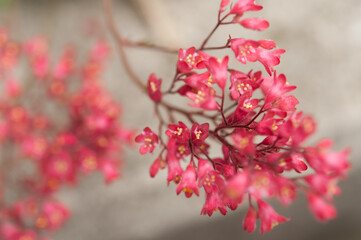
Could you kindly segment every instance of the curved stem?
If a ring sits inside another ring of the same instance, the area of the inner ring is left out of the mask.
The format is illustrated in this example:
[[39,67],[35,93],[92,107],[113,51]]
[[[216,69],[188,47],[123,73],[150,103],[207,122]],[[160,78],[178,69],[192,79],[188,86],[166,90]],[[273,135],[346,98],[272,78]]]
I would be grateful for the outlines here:
[[123,45],[123,46],[134,47],[140,47],[147,48],[151,50],[154,50],[163,52],[171,54],[177,54],[179,50],[175,49],[169,48],[165,46],[157,45],[156,44],[144,41],[133,41],[126,39],[122,39]]
[[115,25],[112,9],[112,1],[110,0],[103,0],[103,3],[106,19],[107,24],[110,31],[115,40],[116,40],[120,57],[123,63],[125,69],[127,73],[135,84],[145,93],[147,94],[147,88],[146,86],[140,79],[133,70],[125,52],[123,40]]

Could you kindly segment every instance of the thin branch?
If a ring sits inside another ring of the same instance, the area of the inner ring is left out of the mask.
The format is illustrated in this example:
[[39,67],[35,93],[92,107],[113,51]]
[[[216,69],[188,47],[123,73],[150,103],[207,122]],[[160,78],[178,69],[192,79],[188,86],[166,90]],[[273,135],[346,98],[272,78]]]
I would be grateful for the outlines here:
[[125,69],[127,73],[135,84],[145,93],[147,94],[147,88],[146,86],[140,79],[133,70],[130,64],[124,49],[123,40],[119,32],[116,27],[114,20],[112,9],[112,1],[110,0],[103,0],[103,3],[105,14],[107,25],[111,33],[115,40],[116,40],[119,52],[119,55],[123,63]]

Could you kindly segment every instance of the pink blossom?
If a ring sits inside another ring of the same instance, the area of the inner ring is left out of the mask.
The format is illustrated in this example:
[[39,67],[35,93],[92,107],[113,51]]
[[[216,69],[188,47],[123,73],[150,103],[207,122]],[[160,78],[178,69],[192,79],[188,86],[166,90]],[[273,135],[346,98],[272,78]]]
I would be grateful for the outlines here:
[[149,152],[152,153],[155,148],[158,144],[158,135],[153,132],[149,127],[147,127],[143,129],[142,133],[135,138],[135,141],[138,143],[144,143],[140,146],[139,151],[141,154],[145,154]]
[[260,231],[263,236],[264,231],[271,231],[273,227],[274,227],[281,223],[288,221],[289,219],[277,214],[271,206],[259,198],[257,201],[259,217],[261,224]]
[[191,91],[187,91],[186,95],[193,103],[188,104],[191,105],[189,106],[201,108],[205,110],[217,110],[218,108],[217,101],[216,103],[215,96],[215,90],[211,87],[208,86],[204,84],[199,84],[197,88],[194,88],[195,92]]
[[204,68],[204,65],[202,59],[196,52],[196,51],[195,47],[192,47],[186,50],[181,48],[180,50],[179,48],[177,67],[178,71],[184,73],[191,71],[194,68],[201,69],[199,68]]
[[178,124],[171,124],[168,126],[168,130],[166,132],[167,136],[171,138],[174,138],[181,142],[183,142],[187,141],[190,137],[190,133],[188,128],[183,122],[179,121]]
[[231,10],[230,13],[232,14],[236,14],[240,16],[244,15],[242,14],[248,11],[258,11],[262,9],[263,7],[259,5],[254,4],[255,0],[238,0]]
[[243,27],[254,30],[262,31],[268,28],[269,27],[269,23],[264,19],[256,18],[247,18],[242,20],[241,19],[240,23]]
[[201,212],[201,216],[202,215],[208,214],[210,216],[214,213],[212,212],[219,210],[222,215],[224,215],[228,212],[227,211],[226,207],[222,204],[218,190],[216,186],[213,186],[213,187],[212,191],[206,193],[206,201]]
[[178,184],[180,181],[182,177],[183,173],[183,169],[182,169],[178,159],[173,155],[169,153],[166,159],[166,160],[168,168],[168,175],[167,180],[169,185],[170,180],[171,181],[173,181]]
[[227,79],[227,75],[228,63],[229,59],[227,55],[222,61],[218,61],[216,58],[212,57],[209,60],[208,64],[208,68],[214,80],[219,86],[222,89],[224,89],[226,85]]
[[199,192],[198,187],[196,181],[196,173],[193,166],[193,162],[190,162],[182,176],[182,178],[176,189],[177,194],[178,196],[181,191],[184,191],[185,195],[187,198],[191,197],[194,192],[197,196],[199,196]]
[[335,207],[328,203],[319,196],[315,195],[316,194],[308,193],[307,198],[310,209],[316,218],[317,219],[322,222],[335,218],[337,214]]
[[155,74],[154,73],[150,75],[148,81],[148,93],[150,97],[154,102],[158,102],[160,101],[162,97],[162,93],[160,88],[161,88],[162,79],[157,79]]
[[192,144],[194,144],[196,146],[201,146],[206,139],[209,135],[209,123],[205,123],[200,125],[198,123],[194,123],[191,129],[191,138]]
[[252,206],[250,206],[244,218],[243,222],[243,226],[244,230],[245,230],[249,233],[253,232],[255,228],[256,224],[257,216],[258,214],[256,209]]

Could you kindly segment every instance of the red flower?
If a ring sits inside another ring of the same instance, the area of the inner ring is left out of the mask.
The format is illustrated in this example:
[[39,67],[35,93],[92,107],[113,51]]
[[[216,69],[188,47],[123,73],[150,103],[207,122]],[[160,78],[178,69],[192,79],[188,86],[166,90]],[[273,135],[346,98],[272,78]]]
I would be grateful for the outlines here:
[[220,6],[220,10],[218,11],[223,12],[225,11],[224,8],[227,4],[228,5],[230,0],[222,0]]
[[238,101],[237,110],[243,111],[243,112],[247,113],[252,112],[256,107],[257,109],[258,105],[259,100],[257,99],[250,99],[251,95],[249,92],[247,92],[240,97]]
[[316,148],[310,147],[306,148],[305,157],[310,166],[320,173],[324,173],[328,174],[332,173],[338,176],[344,176],[348,170],[350,166],[350,164],[347,158],[351,150],[347,149],[340,151],[330,151],[329,148],[333,145],[332,141],[328,139],[324,139],[317,144]]
[[210,58],[208,64],[208,68],[210,72],[212,75],[212,77],[222,90],[225,88],[227,80],[227,75],[228,63],[229,59],[227,55],[222,61],[222,62],[217,59],[213,57]]
[[108,184],[112,182],[120,177],[119,167],[120,163],[120,161],[116,159],[103,159],[101,165],[101,169],[103,173],[104,178],[106,183]]
[[265,102],[275,104],[273,103],[278,103],[280,97],[286,93],[296,89],[296,86],[288,85],[286,78],[284,74],[279,74],[278,76],[275,72],[273,76],[274,77],[271,77],[265,78],[261,85],[261,88],[265,97],[266,97]]
[[154,102],[158,102],[161,100],[162,96],[161,87],[162,79],[157,79],[155,74],[153,73],[149,76],[148,83],[148,92],[149,96]]
[[341,191],[339,187],[337,185],[337,179],[334,177],[325,174],[319,173],[321,174],[314,174],[303,178],[310,186],[313,190],[319,194],[323,194],[321,195],[324,196],[328,199],[332,199],[333,196],[339,194]]
[[190,100],[194,102],[195,103],[190,103],[189,105],[193,107],[197,107],[201,108],[205,110],[217,110],[218,108],[217,101],[216,103],[215,96],[215,90],[211,87],[208,86],[204,84],[199,84],[198,87],[194,88],[195,92],[191,91],[187,91],[186,95]]
[[245,230],[249,233],[253,232],[255,228],[256,224],[257,216],[258,214],[256,209],[252,206],[250,206],[244,218],[243,222],[243,226],[244,230]]
[[142,132],[140,135],[136,136],[135,141],[138,143],[144,143],[140,146],[139,151],[141,154],[145,154],[149,152],[152,153],[155,148],[158,144],[158,136],[148,127],[146,127]]
[[275,47],[274,42],[272,41],[264,40],[256,41],[252,40],[248,40],[241,38],[231,39],[231,47],[236,56],[237,60],[245,64],[248,61],[253,62],[258,61],[263,64],[267,72],[271,75],[273,70],[272,66],[278,65],[280,62],[279,58],[281,53],[282,54],[286,51],[283,49],[278,49],[271,51],[268,50]]
[[200,186],[202,185],[202,181],[203,179],[209,172],[214,171],[214,169],[211,164],[207,161],[203,159],[198,159],[198,167],[197,171],[198,177],[198,185]]
[[186,50],[181,48],[180,50],[179,48],[177,67],[177,69],[179,72],[186,73],[190,71],[194,68],[196,68],[200,69],[205,67],[203,63],[202,58],[194,51],[196,51],[195,47],[192,47]]
[[236,4],[233,7],[230,12],[231,14],[235,14],[241,16],[242,16],[244,12],[251,11],[258,11],[262,9],[263,7],[259,5],[256,5],[254,4],[255,0],[238,0]]
[[183,170],[180,165],[179,161],[174,155],[170,154],[169,153],[167,157],[168,175],[167,180],[169,185],[170,180],[171,181],[173,181],[178,184],[179,183],[181,179],[183,174]]
[[197,196],[199,196],[199,192],[198,187],[196,181],[196,174],[195,170],[193,166],[193,162],[190,162],[188,166],[182,176],[182,178],[176,189],[176,190],[178,196],[181,191],[184,191],[187,198],[191,197],[194,192]]
[[228,179],[225,191],[225,194],[228,199],[234,200],[238,203],[242,203],[243,195],[247,192],[249,183],[249,173],[245,171],[242,172],[239,172],[235,175],[229,179]]
[[[260,76],[252,76],[250,73],[247,75],[244,73],[236,71],[232,71],[231,74],[230,78],[231,82],[231,86],[230,87],[231,93],[230,93],[233,100],[237,100],[242,94],[246,93],[250,93],[250,96],[252,96],[254,90],[255,90],[260,87],[259,82],[259,80]],[[257,75],[260,74],[260,72],[257,74]],[[256,75],[256,74],[254,74],[252,75]]]
[[335,207],[329,204],[322,199],[322,197],[316,195],[311,193],[307,194],[307,198],[310,209],[313,213],[316,218],[317,219],[322,222],[335,218],[337,214]]
[[150,171],[150,175],[153,179],[155,177],[158,172],[158,170],[159,170],[162,159],[161,158],[157,158],[152,164],[149,171]]
[[271,231],[273,227],[274,227],[281,223],[288,221],[289,219],[277,214],[271,206],[259,198],[257,201],[258,207],[259,217],[261,222],[261,226],[260,231],[263,236],[264,231]]
[[250,134],[246,129],[242,128],[238,130],[237,129],[237,133],[232,135],[232,139],[235,144],[235,147],[241,151],[243,153],[249,154],[251,155],[254,153],[255,149],[255,145],[253,142],[253,138],[254,138],[253,134]]
[[168,127],[168,131],[167,129],[166,134],[168,137],[176,139],[181,142],[184,142],[188,140],[190,136],[190,133],[188,128],[183,122],[179,121],[178,124],[170,124]]
[[231,39],[231,47],[236,56],[237,60],[246,65],[247,61],[253,62],[257,61],[258,58],[257,53],[257,49],[260,45],[260,43],[256,41],[252,40],[247,40],[243,38],[239,38],[235,39]]
[[185,83],[193,88],[196,88],[202,84],[206,85],[211,86],[214,82],[210,74],[210,72],[206,71],[206,72],[199,74],[193,74],[188,77],[185,79],[184,80]]
[[275,178],[276,183],[276,187],[278,191],[278,197],[281,203],[285,205],[289,205],[296,197],[296,186],[288,179],[284,177],[280,176],[276,177],[278,178]]
[[70,214],[69,210],[62,204],[61,203],[53,202],[45,202],[42,211],[42,216],[37,217],[36,223],[37,227],[42,228],[46,227],[44,228],[55,230],[61,227],[68,218],[69,218]]
[[264,19],[254,18],[245,18],[247,19],[243,19],[240,23],[243,27],[254,30],[262,31],[268,28],[269,27],[269,23]]
[[201,211],[201,215],[209,214],[208,215],[210,216],[214,213],[212,212],[219,210],[223,216],[224,215],[228,212],[227,211],[226,207],[222,204],[219,193],[218,189],[216,186],[212,186],[212,191],[208,192],[206,192],[206,201]]
[[204,143],[205,139],[209,136],[209,125],[210,124],[206,123],[199,125],[198,123],[194,123],[191,129],[191,136],[192,144],[199,147],[200,146]]
[[269,75],[272,75],[273,69],[272,67],[278,65],[280,62],[280,55],[286,52],[285,51],[284,49],[278,49],[271,51],[270,51],[266,49],[258,48],[257,51],[258,59],[264,66]]

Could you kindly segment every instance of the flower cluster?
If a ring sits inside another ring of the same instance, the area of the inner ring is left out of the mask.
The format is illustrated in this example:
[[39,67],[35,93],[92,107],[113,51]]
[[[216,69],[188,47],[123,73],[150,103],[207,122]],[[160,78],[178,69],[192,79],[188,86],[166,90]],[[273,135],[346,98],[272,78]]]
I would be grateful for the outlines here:
[[[290,92],[297,87],[288,83],[284,74],[277,73],[273,68],[280,63],[280,56],[286,51],[277,47],[272,40],[256,40],[229,37],[224,46],[206,47],[208,41],[217,28],[226,24],[239,24],[248,29],[263,30],[270,26],[266,20],[257,18],[243,18],[244,12],[261,10],[262,6],[255,4],[254,0],[238,0],[233,5],[227,0],[222,0],[218,16],[218,21],[215,27],[199,48],[193,47],[179,50],[175,76],[168,90],[161,90],[162,80],[152,73],[148,81],[148,91],[150,99],[155,103],[156,114],[160,120],[159,132],[155,133],[147,126],[135,141],[141,143],[140,154],[152,153],[159,144],[161,151],[149,170],[152,178],[161,169],[167,168],[168,172],[167,182],[175,182],[177,195],[184,191],[185,196],[199,195],[202,187],[207,198],[200,214],[210,216],[217,210],[224,215],[230,210],[234,210],[243,202],[248,201],[248,210],[244,218],[244,229],[248,232],[254,231],[257,220],[260,220],[260,232],[269,231],[275,226],[290,219],[276,213],[264,199],[277,198],[283,205],[288,205],[296,199],[298,190],[303,191],[307,197],[310,209],[318,220],[325,221],[336,217],[336,211],[332,203],[333,197],[341,192],[336,183],[344,177],[350,166],[347,158],[350,150],[335,151],[330,149],[333,141],[326,139],[321,141],[315,146],[305,148],[304,143],[315,131],[316,124],[312,117],[296,110],[296,106],[299,102]],[[232,57],[242,64],[257,62],[264,66],[265,72],[252,70],[245,72],[231,68],[229,62]],[[199,110],[193,111],[171,105],[166,99],[177,95],[188,98],[190,106]],[[230,54],[219,58],[208,53],[214,50],[228,50]],[[164,109],[169,117],[169,126],[160,109]],[[175,122],[177,115],[187,119],[189,123],[181,121]],[[216,152],[221,154],[212,156]]]
[[[131,142],[133,131],[125,128],[120,123],[120,106],[102,86],[101,77],[105,62],[111,50],[105,41],[98,41],[90,50],[84,62],[77,65],[75,48],[66,47],[58,60],[51,62],[48,43],[44,37],[37,37],[22,43],[11,40],[9,34],[4,30],[0,30],[0,83],[2,87],[0,102],[0,146],[1,150],[0,189],[0,238],[6,240],[23,240],[48,239],[47,234],[61,227],[70,215],[70,211],[63,203],[56,199],[56,193],[65,185],[75,186],[79,178],[89,173],[100,171],[104,176],[106,183],[110,183],[120,176],[122,144]],[[17,75],[21,66],[21,61],[29,63],[31,74],[18,80]],[[12,193],[8,194],[10,188]]]

